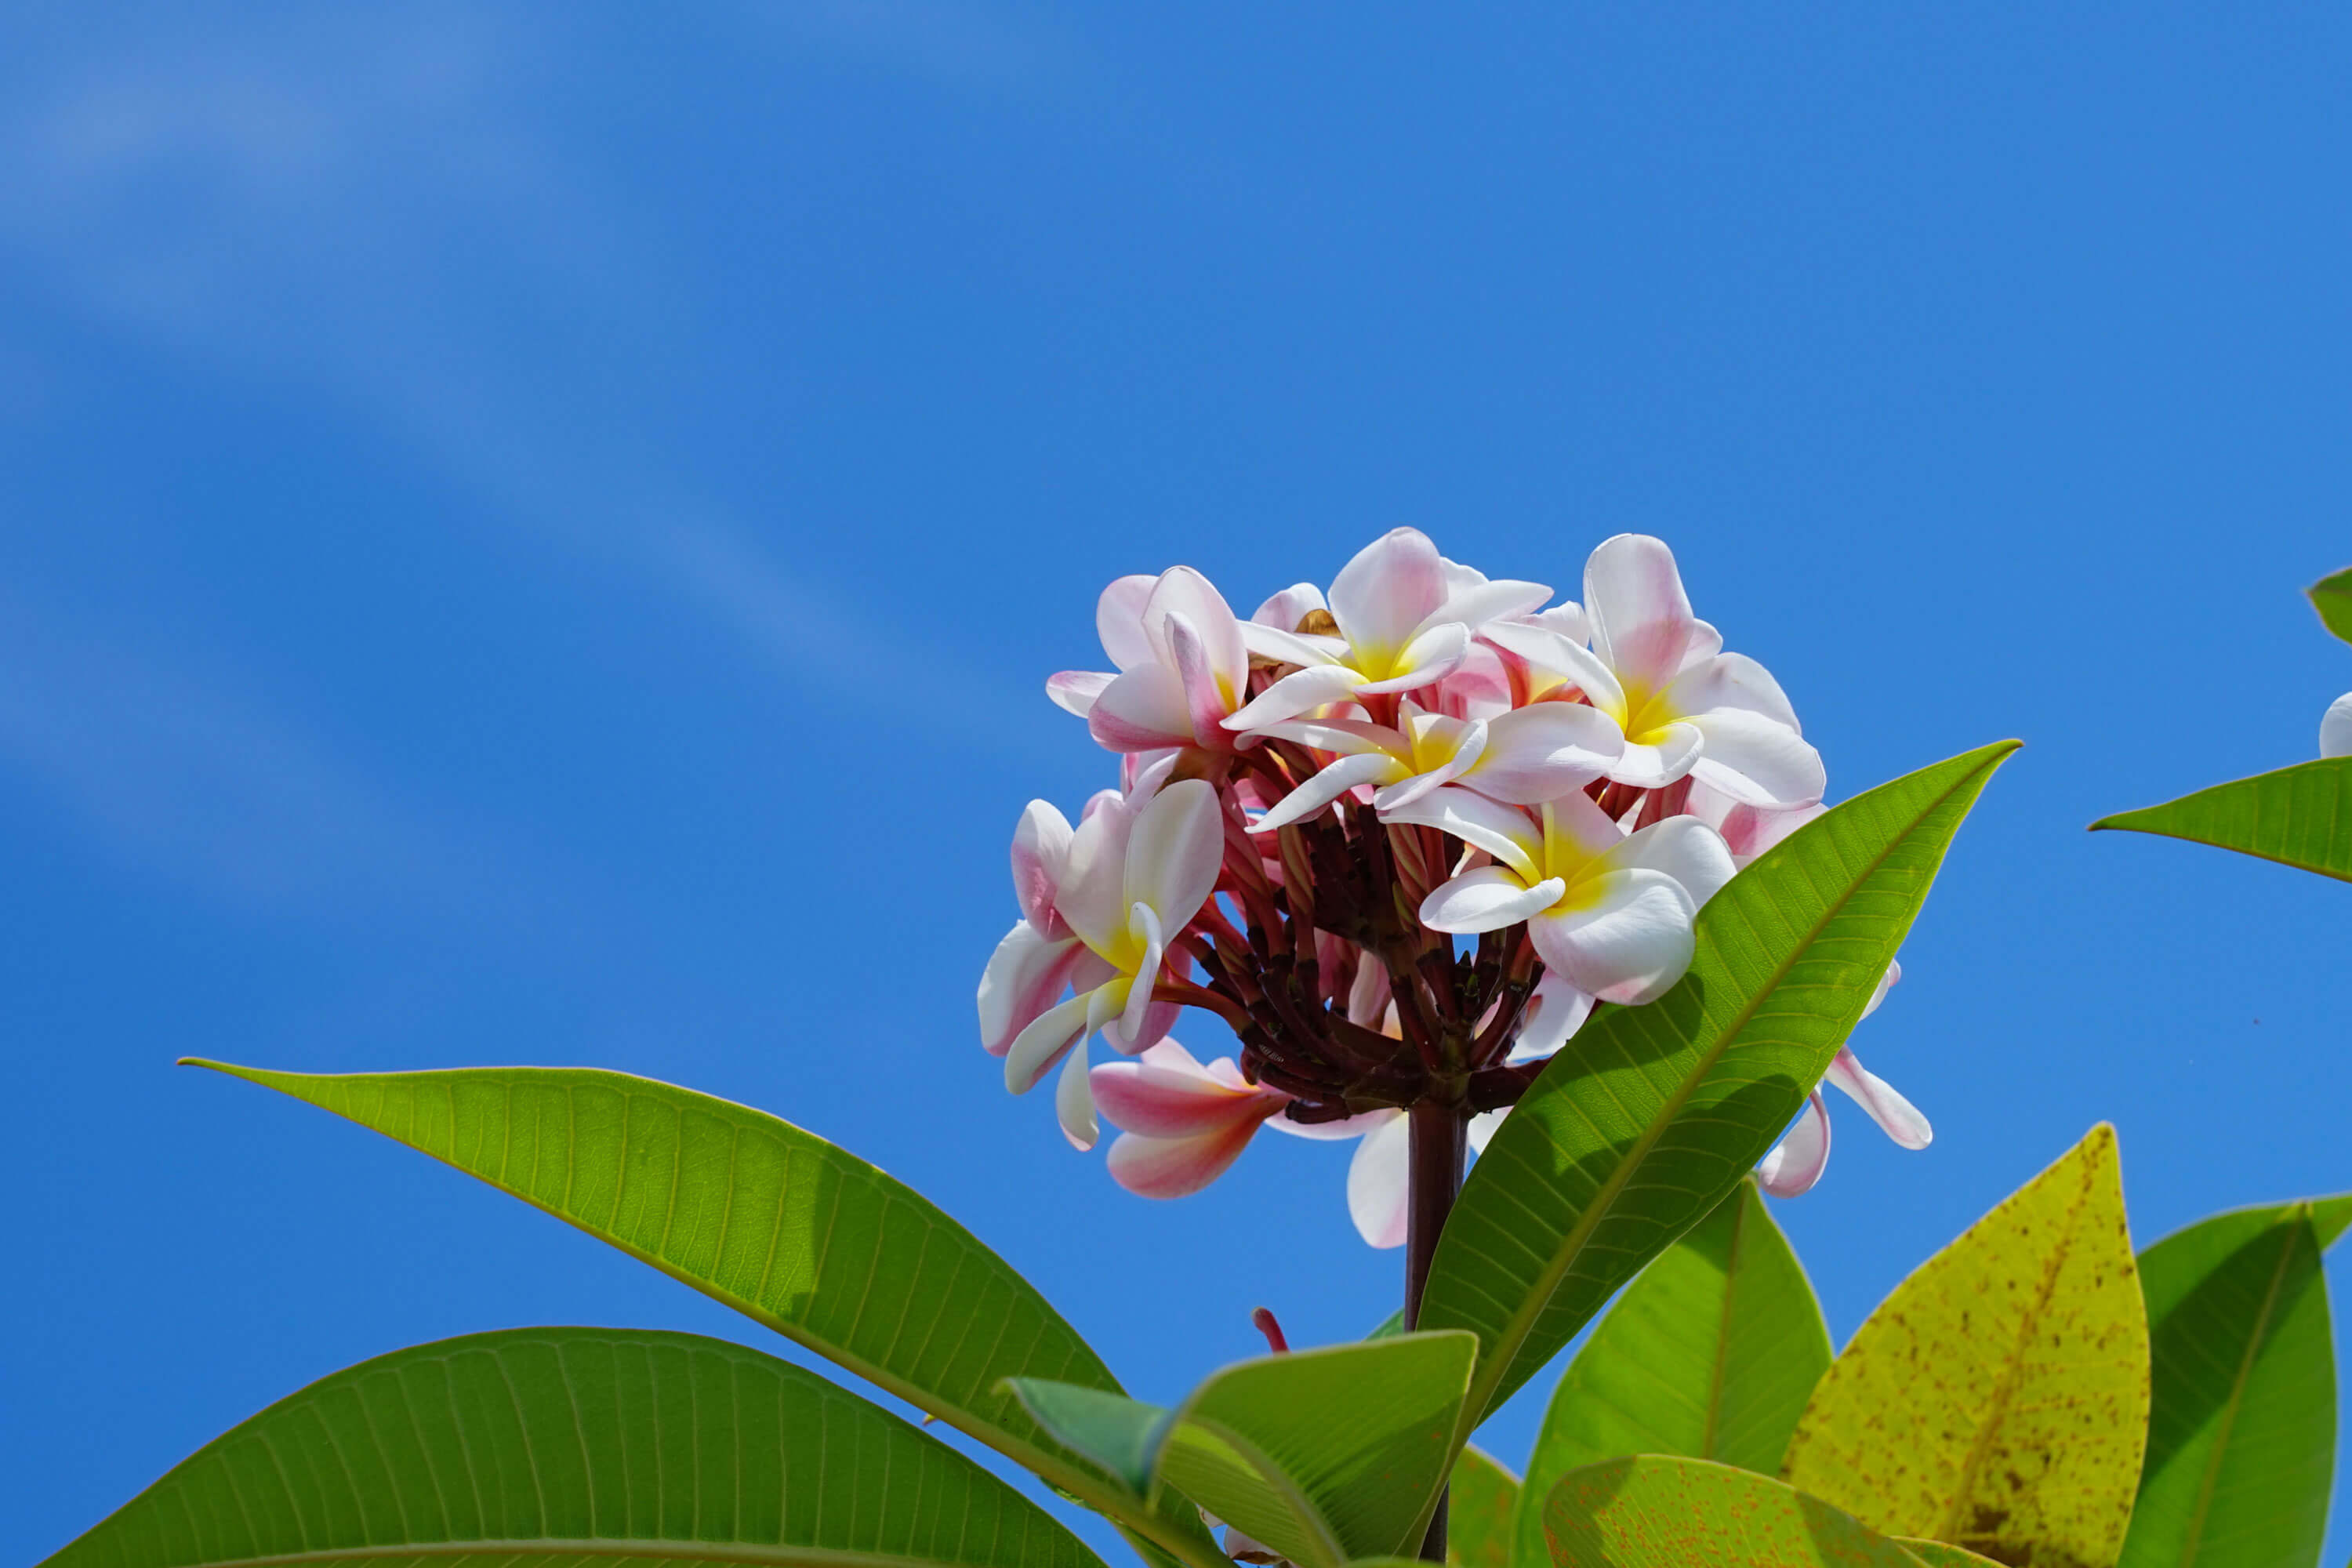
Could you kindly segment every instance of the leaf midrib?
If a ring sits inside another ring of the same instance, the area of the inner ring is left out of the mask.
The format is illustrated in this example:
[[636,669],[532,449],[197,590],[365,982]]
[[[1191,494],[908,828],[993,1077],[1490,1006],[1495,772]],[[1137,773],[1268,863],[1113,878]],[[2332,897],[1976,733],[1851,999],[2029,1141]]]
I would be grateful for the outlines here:
[[2200,1484],[2196,1505],[2189,1521],[2179,1568],[2192,1568],[2201,1548],[2202,1533],[2234,1425],[2239,1414],[2253,1364],[2267,1337],[2268,1330],[2294,1250],[2294,1226],[2307,1222],[2311,1205],[2306,1202],[2294,1205],[2275,1229],[2282,1239],[2277,1262],[2221,1413],[2220,1424]]
[[1963,773],[1911,816],[1910,820],[1848,883],[1843,895],[1828,905],[1773,971],[1767,984],[1759,986],[1667,1099],[1570,1231],[1524,1303],[1507,1321],[1502,1340],[1508,1351],[1483,1356],[1464,1412],[1483,1417],[1488,1400],[1510,1369],[1533,1326],[1570,1268],[1634,1172],[1644,1162],[1699,1083],[1756,1016],[1765,999],[1775,993],[1825,927],[1849,905],[1859,890],[1908,839],[1917,825],[2010,753],[2005,750]]

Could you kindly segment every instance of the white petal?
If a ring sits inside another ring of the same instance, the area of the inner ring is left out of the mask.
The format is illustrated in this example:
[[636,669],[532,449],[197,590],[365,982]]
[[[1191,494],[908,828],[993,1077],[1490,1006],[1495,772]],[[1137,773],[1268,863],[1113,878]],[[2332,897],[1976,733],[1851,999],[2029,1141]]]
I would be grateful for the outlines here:
[[1164,952],[1165,935],[1159,916],[1148,903],[1139,901],[1130,908],[1130,935],[1139,936],[1145,944],[1118,1022],[1121,1037],[1118,1047],[1130,1054],[1153,1042],[1147,1035],[1145,1015],[1152,1004],[1152,991],[1158,980]]
[[1083,950],[1074,938],[1048,939],[1025,921],[1016,923],[993,951],[978,988],[977,1004],[983,1047],[992,1055],[1003,1056],[1015,1037],[1055,1003],[1069,979],[1074,959]]
[[2352,692],[2348,692],[2331,704],[2323,718],[2319,733],[2319,754],[2323,759],[2352,756]]
[[1246,1120],[1229,1128],[1191,1138],[1160,1139],[1128,1133],[1114,1141],[1106,1163],[1112,1178],[1121,1186],[1141,1196],[1164,1199],[1188,1195],[1208,1185],[1231,1166],[1246,1147],[1260,1123]]
[[1539,699],[1558,688],[1572,687],[1584,692],[1595,705],[1614,715],[1621,715],[1626,708],[1622,686],[1615,676],[1596,654],[1550,625],[1520,621],[1493,623],[1479,629],[1480,638],[1508,655],[1540,677],[1531,682],[1531,695]]
[[1097,796],[1090,805],[1071,839],[1055,907],[1072,930],[1098,952],[1111,947],[1126,921],[1130,900],[1126,895],[1126,865],[1129,844],[1139,810],[1123,798]]
[[1893,1087],[1864,1068],[1850,1049],[1842,1047],[1824,1078],[1849,1095],[1895,1143],[1907,1150],[1925,1149],[1932,1141],[1932,1128],[1922,1113]]
[[1694,950],[1695,900],[1675,879],[1646,868],[1606,871],[1576,887],[1576,894],[1594,900],[1583,908],[1557,909],[1528,922],[1530,938],[1545,963],[1600,999],[1625,1005],[1643,1005],[1665,993],[1687,970]]
[[1201,745],[1223,748],[1231,743],[1231,736],[1222,729],[1222,720],[1238,706],[1246,685],[1246,668],[1238,676],[1223,676],[1213,666],[1212,657],[1192,622],[1181,615],[1171,615],[1163,624],[1171,662],[1186,700],[1193,742]]
[[1349,791],[1361,785],[1385,783],[1402,775],[1406,770],[1391,757],[1381,752],[1340,757],[1318,771],[1266,812],[1251,828],[1252,833],[1265,833],[1314,816]]
[[1255,658],[1307,668],[1327,664],[1346,662],[1349,650],[1345,638],[1321,634],[1297,633],[1252,621],[1242,625],[1241,631],[1246,650]]
[[1457,622],[1446,622],[1415,636],[1394,658],[1396,673],[1384,679],[1364,683],[1356,688],[1358,694],[1381,694],[1417,690],[1439,681],[1464,664],[1472,644],[1467,628]]
[[1110,672],[1072,670],[1060,672],[1049,678],[1046,683],[1046,693],[1050,700],[1066,710],[1082,718],[1087,717],[1100,693],[1117,676]]
[[1538,866],[1542,852],[1541,832],[1523,810],[1491,800],[1461,786],[1447,786],[1389,813],[1386,821],[1431,826],[1490,853],[1530,883],[1542,879]]
[[1359,754],[1384,751],[1403,758],[1410,755],[1410,742],[1396,729],[1359,720],[1326,719],[1314,721],[1296,720],[1257,727],[1253,732],[1274,738],[1290,740],[1314,749],[1341,754]]
[[1472,1115],[1466,1125],[1466,1138],[1474,1153],[1484,1154],[1494,1135],[1509,1113],[1509,1108],[1506,1107]]
[[1410,1159],[1409,1119],[1403,1111],[1391,1111],[1390,1120],[1366,1135],[1352,1158],[1346,1184],[1350,1216],[1364,1242],[1377,1248],[1392,1248],[1404,1245],[1409,1217]]
[[1702,732],[1705,745],[1691,770],[1693,775],[1743,804],[1762,806],[1792,806],[1820,802],[1826,786],[1825,769],[1818,751],[1787,726],[1764,716],[1736,710],[1721,710],[1692,717],[1686,722]]
[[1192,740],[1192,713],[1177,671],[1156,663],[1146,663],[1121,673],[1098,693],[1087,715],[1090,733],[1097,743],[1112,751],[1129,752],[1190,744]]
[[1405,647],[1425,617],[1445,599],[1445,584],[1442,561],[1433,542],[1416,529],[1397,528],[1358,553],[1332,582],[1328,605],[1344,637],[1357,649],[1376,649],[1391,658]]
[[1555,631],[1577,645],[1589,643],[1591,633],[1591,620],[1581,605],[1571,602],[1564,602],[1517,619]]
[[1705,737],[1693,723],[1676,721],[1664,726],[1663,735],[1652,731],[1654,738],[1637,741],[1630,736],[1620,759],[1610,766],[1606,777],[1639,788],[1660,788],[1691,773],[1704,748]]
[[1680,816],[1664,819],[1634,832],[1606,854],[1612,865],[1649,868],[1675,878],[1699,905],[1703,905],[1733,877],[1736,868],[1723,837],[1695,816]]
[[1585,606],[1592,624],[1594,650],[1626,682],[1654,692],[1665,687],[1679,670],[1696,621],[1671,552],[1663,542],[1646,535],[1621,534],[1602,542],[1589,559],[1585,578]]
[[1665,694],[1670,710],[1688,717],[1726,709],[1751,712],[1801,731],[1795,711],[1780,685],[1759,663],[1742,654],[1721,654],[1692,658],[1676,677]]
[[1831,1138],[1828,1114],[1819,1090],[1814,1090],[1780,1144],[1769,1152],[1755,1170],[1761,1189],[1774,1197],[1787,1198],[1801,1195],[1811,1189],[1824,1171],[1829,1155]]
[[1009,1093],[1026,1094],[1088,1030],[1087,1022],[1095,993],[1082,994],[1062,1003],[1033,1020],[1013,1040],[1005,1056],[1005,1079]]
[[1066,1139],[1080,1152],[1092,1150],[1099,1134],[1088,1079],[1087,1053],[1083,1046],[1068,1053],[1057,1081],[1055,1098],[1056,1117]]
[[1417,634],[1442,623],[1458,623],[1474,632],[1492,621],[1530,614],[1550,598],[1552,590],[1547,585],[1524,581],[1493,580],[1468,586],[1455,586],[1436,609],[1428,615],[1415,629]]
[[1883,1003],[1892,987],[1902,979],[1902,970],[1899,960],[1889,962],[1861,1016],[1866,1018],[1875,1012]]
[[1144,629],[1156,644],[1168,644],[1166,662],[1173,664],[1173,649],[1165,634],[1170,617],[1181,617],[1190,626],[1205,651],[1210,673],[1230,682],[1237,697],[1245,679],[1248,657],[1237,619],[1225,600],[1203,574],[1188,566],[1176,566],[1162,574],[1142,612]]
[[1515,872],[1500,865],[1487,865],[1460,874],[1431,891],[1419,909],[1420,921],[1431,930],[1457,934],[1475,934],[1518,924],[1549,909],[1566,891],[1566,883],[1556,877],[1529,885]]
[[1097,627],[1106,651],[1118,669],[1125,670],[1153,662],[1153,654],[1142,626],[1141,612],[1158,581],[1147,574],[1133,574],[1116,579],[1097,599]]
[[1283,590],[1265,600],[1252,616],[1251,621],[1255,624],[1274,627],[1285,632],[1296,632],[1301,622],[1312,612],[1328,608],[1320,589],[1311,584],[1300,583]]
[[1600,710],[1580,703],[1542,702],[1501,714],[1487,722],[1486,746],[1464,777],[1479,793],[1510,804],[1528,805],[1549,801],[1597,779],[1622,756],[1625,741],[1616,722]]
[[1349,666],[1324,664],[1299,668],[1277,680],[1221,723],[1227,730],[1247,731],[1263,725],[1291,720],[1318,708],[1349,699],[1363,682],[1364,677]]
[[1547,969],[1529,999],[1508,1058],[1514,1064],[1548,1058],[1556,1053],[1590,1017],[1597,1000],[1557,972]]
[[1139,816],[1127,848],[1124,889],[1127,902],[1150,906],[1167,935],[1173,936],[1191,921],[1214,888],[1223,854],[1223,822],[1214,788],[1204,780],[1187,778],[1161,790]]

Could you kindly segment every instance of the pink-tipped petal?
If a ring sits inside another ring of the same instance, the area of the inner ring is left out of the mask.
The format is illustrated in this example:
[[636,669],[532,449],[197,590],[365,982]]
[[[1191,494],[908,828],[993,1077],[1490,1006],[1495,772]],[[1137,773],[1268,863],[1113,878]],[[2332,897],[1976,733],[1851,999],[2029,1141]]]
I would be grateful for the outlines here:
[[1097,602],[1097,627],[1105,650],[1121,672],[1154,662],[1154,656],[1142,625],[1142,612],[1158,580],[1145,574],[1119,577],[1106,588]]
[[1486,746],[1465,775],[1465,782],[1478,793],[1512,805],[1529,805],[1551,800],[1601,777],[1624,752],[1624,738],[1615,721],[1595,709],[1579,703],[1544,702],[1500,714],[1486,723]]
[[1529,885],[1518,874],[1503,866],[1489,865],[1464,872],[1432,890],[1418,910],[1420,921],[1431,930],[1456,934],[1475,934],[1520,924],[1551,908],[1566,892],[1566,882],[1556,877]]
[[1067,935],[1067,929],[1055,905],[1065,872],[1074,832],[1066,816],[1048,802],[1033,799],[1018,823],[1010,853],[1012,873],[1016,897],[1025,920],[1049,939]]
[[[1160,644],[1177,617],[1187,623],[1202,647],[1212,674],[1230,681],[1237,693],[1246,675],[1247,655],[1238,621],[1224,598],[1204,575],[1190,567],[1177,566],[1161,574],[1142,614],[1146,633]],[[1162,650],[1172,655],[1172,645]]]
[[1415,529],[1398,527],[1358,553],[1334,580],[1328,595],[1331,613],[1349,644],[1359,649],[1378,649],[1391,658],[1404,647],[1423,620],[1447,595],[1443,561],[1431,540]]
[[1057,1120],[1066,1138],[1081,1152],[1092,1150],[1098,1137],[1098,1129],[1088,1083],[1087,1054],[1083,1045],[1068,1053],[1056,1083],[1055,1104]]
[[1350,1216],[1364,1242],[1376,1248],[1392,1248],[1405,1245],[1409,1215],[1410,1153],[1409,1118],[1402,1111],[1391,1111],[1388,1118],[1366,1134],[1351,1160],[1347,1181],[1347,1195]]
[[1572,688],[1585,693],[1594,704],[1613,713],[1623,710],[1624,700],[1622,685],[1607,665],[1578,640],[1547,625],[1519,621],[1493,623],[1479,629],[1478,637],[1532,674],[1529,683],[1531,698],[1540,698],[1559,689]]
[[1898,1090],[1864,1068],[1850,1049],[1842,1047],[1824,1078],[1855,1100],[1889,1138],[1904,1149],[1916,1151],[1927,1147],[1932,1141],[1932,1128],[1923,1114]]
[[1175,670],[1153,662],[1123,672],[1100,691],[1087,715],[1089,732],[1097,743],[1113,752],[1130,752],[1188,745],[1193,742],[1192,715],[1181,679]]
[[1252,825],[1251,831],[1261,835],[1317,816],[1349,791],[1364,785],[1383,784],[1402,775],[1405,770],[1391,756],[1377,752],[1340,757],[1308,778]]
[[1182,1014],[1180,1005],[1154,1000],[1148,1005],[1139,1032],[1132,1036],[1127,1033],[1122,1019],[1115,1018],[1104,1026],[1101,1037],[1108,1047],[1125,1056],[1136,1056],[1163,1042]]
[[1590,1017],[1597,1000],[1559,973],[1547,970],[1529,999],[1522,1016],[1520,1029],[1508,1056],[1513,1063],[1546,1058],[1557,1052]]
[[2352,756],[2352,693],[2347,693],[2332,703],[2324,715],[2319,732],[2319,756],[2324,759]]
[[1120,1186],[1142,1197],[1167,1199],[1187,1196],[1202,1189],[1231,1167],[1246,1147],[1260,1123],[1255,1120],[1197,1137],[1160,1140],[1127,1132],[1112,1143],[1106,1162],[1110,1174]]
[[1101,1115],[1121,1130],[1154,1138],[1190,1138],[1273,1115],[1288,1098],[1279,1091],[1262,1088],[1231,1087],[1184,1056],[1181,1064],[1161,1053],[1173,1042],[1164,1041],[1135,1060],[1108,1062],[1092,1068],[1091,1089]]
[[1432,826],[1488,852],[1530,883],[1543,879],[1538,866],[1544,850],[1541,832],[1525,812],[1457,785],[1442,788],[1388,814],[1388,822]]
[[1286,633],[1295,633],[1309,613],[1328,608],[1319,587],[1301,582],[1267,598],[1250,617],[1251,623],[1276,628]]
[[992,1056],[1004,1056],[1016,1037],[1057,1001],[1083,949],[1074,938],[1048,939],[1025,921],[1017,922],[994,949],[978,988],[977,1002],[983,1047]]
[[1246,732],[1266,725],[1292,720],[1324,706],[1350,699],[1365,678],[1348,665],[1323,664],[1299,668],[1274,682],[1240,710],[1221,721],[1224,729]]
[[1605,871],[1577,888],[1583,907],[1557,909],[1528,922],[1530,938],[1544,963],[1601,1000],[1631,1005],[1654,1001],[1685,973],[1694,952],[1695,900],[1673,877],[1645,868]]
[[1016,1095],[1027,1093],[1088,1031],[1088,1021],[1097,992],[1076,995],[1040,1015],[1016,1036],[1005,1055],[1005,1079],[1008,1091]]
[[1690,771],[1692,775],[1740,803],[1759,806],[1790,806],[1819,803],[1826,786],[1825,768],[1818,751],[1786,725],[1764,716],[1738,710],[1721,710],[1694,716],[1685,721],[1701,732],[1703,746]]
[[1238,694],[1245,686],[1245,677],[1223,685],[1200,635],[1187,617],[1171,615],[1164,626],[1174,669],[1185,696],[1194,744],[1223,750],[1233,745],[1233,735],[1222,728],[1222,721],[1237,706],[1238,697],[1229,700],[1227,690]]
[[1071,670],[1059,672],[1046,681],[1046,695],[1055,705],[1078,717],[1087,718],[1101,692],[1117,676],[1111,672]]
[[1611,865],[1648,868],[1672,876],[1702,906],[1733,877],[1736,868],[1723,837],[1696,816],[1680,816],[1664,819],[1634,832],[1607,853]]
[[1818,1089],[1810,1095],[1805,1106],[1782,1140],[1755,1169],[1761,1190],[1775,1197],[1790,1198],[1804,1194],[1817,1184],[1828,1162],[1831,1140],[1829,1117]]
[[1167,935],[1172,937],[1192,920],[1213,889],[1223,856],[1223,819],[1213,786],[1200,779],[1186,779],[1166,785],[1139,814],[1128,845],[1124,878],[1125,899],[1131,905],[1149,905]]
[[1890,962],[1887,969],[1884,972],[1861,1016],[1866,1019],[1881,1006],[1892,987],[1902,979],[1902,968],[1897,959]]
[[1592,625],[1594,650],[1625,682],[1653,691],[1664,689],[1679,671],[1696,622],[1671,552],[1663,542],[1646,535],[1621,534],[1602,542],[1589,558],[1585,577],[1585,605]]

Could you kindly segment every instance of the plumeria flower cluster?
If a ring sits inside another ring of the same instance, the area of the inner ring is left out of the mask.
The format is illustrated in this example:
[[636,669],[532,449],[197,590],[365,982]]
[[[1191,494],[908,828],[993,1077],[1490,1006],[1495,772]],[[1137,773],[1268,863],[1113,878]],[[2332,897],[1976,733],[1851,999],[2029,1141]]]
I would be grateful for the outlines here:
[[[1777,681],[1694,614],[1671,552],[1656,538],[1619,534],[1591,553],[1579,605],[1538,583],[1494,578],[1444,558],[1421,531],[1398,528],[1360,552],[1328,585],[1285,588],[1244,620],[1191,567],[1115,581],[1099,599],[1097,626],[1113,670],[1055,674],[1046,691],[1120,762],[1118,785],[1087,801],[1076,826],[1049,803],[1032,802],[1017,827],[1011,859],[1021,919],[1000,942],[978,990],[982,1039],[1017,1095],[1052,1078],[1061,1129],[1083,1151],[1111,1123],[1110,1173],[1134,1193],[1169,1198],[1197,1191],[1230,1167],[1259,1130],[1360,1142],[1347,1184],[1352,1218],[1375,1247],[1405,1241],[1408,1111],[1447,1107],[1475,1149],[1597,1005],[1643,1005],[1670,989],[1691,964],[1698,909],[1744,865],[1822,810],[1825,770]],[[1828,1154],[1827,1118],[1819,1093],[1759,1174],[1777,1194],[1810,1187]],[[1827,1076],[1906,1148],[1928,1141],[1925,1119],[1846,1053]],[[1238,1056],[1203,1064],[1170,1037],[1186,1008],[1215,1016],[1239,1041]],[[1114,1058],[1090,1060],[1097,1036]]]

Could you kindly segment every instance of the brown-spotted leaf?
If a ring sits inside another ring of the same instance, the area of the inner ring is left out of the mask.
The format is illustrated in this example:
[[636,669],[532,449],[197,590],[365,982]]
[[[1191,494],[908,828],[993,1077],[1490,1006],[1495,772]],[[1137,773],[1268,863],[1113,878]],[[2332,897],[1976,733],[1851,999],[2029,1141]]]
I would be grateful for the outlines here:
[[2149,1416],[2149,1332],[2124,1209],[2114,1130],[2105,1123],[1917,1269],[1870,1317],[1816,1390],[1790,1445],[1785,1479],[1885,1533],[1948,1542],[2019,1568],[2110,1568],[2117,1560],[2132,1510]]

